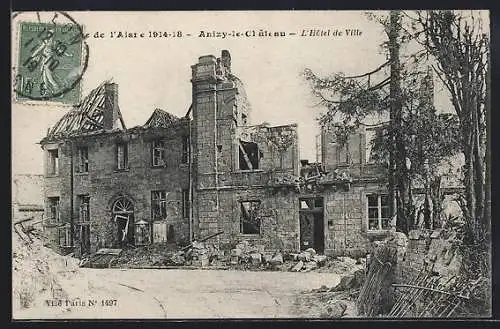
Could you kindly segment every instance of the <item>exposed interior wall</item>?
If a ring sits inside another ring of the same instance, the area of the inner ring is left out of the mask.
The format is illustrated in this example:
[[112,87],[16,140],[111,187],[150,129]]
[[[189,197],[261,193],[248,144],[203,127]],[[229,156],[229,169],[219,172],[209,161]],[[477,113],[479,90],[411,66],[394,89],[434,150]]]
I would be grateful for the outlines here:
[[[298,147],[296,139],[296,125],[276,127],[250,125],[251,110],[243,84],[239,79],[230,73],[230,67],[220,65],[224,57],[224,53],[219,60],[213,56],[202,56],[193,67],[193,142],[195,186],[193,207],[194,217],[195,237],[203,237],[221,231],[225,233],[217,238],[219,242],[230,244],[243,240],[250,240],[274,249],[291,248],[298,244],[298,208],[296,196],[281,197],[273,196],[266,186],[275,171],[287,172],[298,175]],[[261,221],[261,234],[249,236],[240,233],[240,200],[260,200],[263,211],[275,210],[274,215],[265,215]],[[273,142],[279,143],[279,139],[288,134],[293,135],[288,137],[290,141],[283,141],[280,145],[288,143],[287,147],[279,149]],[[249,166],[240,166],[240,162]]]

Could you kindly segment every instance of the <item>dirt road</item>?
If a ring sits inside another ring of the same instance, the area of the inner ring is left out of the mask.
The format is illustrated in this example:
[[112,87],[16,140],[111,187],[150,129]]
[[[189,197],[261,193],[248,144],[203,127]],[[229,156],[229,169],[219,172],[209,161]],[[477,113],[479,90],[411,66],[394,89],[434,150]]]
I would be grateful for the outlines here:
[[32,310],[24,316],[31,317],[35,314],[42,318],[160,318],[175,319],[198,318],[280,318],[299,317],[300,313],[295,315],[292,306],[293,300],[297,292],[320,287],[321,285],[332,286],[336,285],[340,279],[338,275],[330,273],[254,272],[250,271],[214,270],[166,270],[144,269],[139,270],[103,269],[83,269],[78,278],[69,278],[65,285],[69,295],[79,297],[83,302],[79,304],[78,300],[73,305],[51,306],[43,305],[43,315],[39,310]]

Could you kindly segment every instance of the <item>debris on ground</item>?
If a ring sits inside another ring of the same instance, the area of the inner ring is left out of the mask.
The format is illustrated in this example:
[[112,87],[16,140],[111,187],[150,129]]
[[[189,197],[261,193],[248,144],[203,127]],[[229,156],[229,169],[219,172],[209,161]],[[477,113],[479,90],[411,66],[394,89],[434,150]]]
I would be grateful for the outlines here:
[[315,249],[311,248],[298,252],[285,252],[273,250],[266,250],[263,244],[252,244],[247,241],[240,242],[228,249],[219,249],[217,244],[209,242],[216,234],[209,237],[191,242],[188,246],[179,247],[174,244],[150,245],[125,249],[117,256],[106,258],[101,256],[100,266],[95,265],[91,267],[106,267],[106,263],[116,268],[178,267],[247,270],[264,271],[262,270],[275,271],[308,272],[313,271],[329,273],[343,274],[364,267],[366,263],[366,258],[355,259],[348,257],[329,257],[325,255],[318,254]]
[[12,291],[13,313],[18,313],[24,311],[47,308],[44,304],[45,300],[50,299],[63,299],[71,297],[63,283],[63,281],[69,278],[74,277],[78,274],[78,266],[79,260],[73,257],[60,255],[51,249],[44,246],[43,241],[42,233],[35,229],[24,229],[24,226],[14,224],[12,232]]
[[121,255],[122,249],[117,249],[103,248],[98,250],[95,254],[83,258],[80,262],[80,267],[99,268],[109,268],[114,261]]
[[[356,300],[358,296],[365,279],[366,273],[366,268],[359,268],[353,271],[352,269],[344,273],[336,286],[330,287],[323,285],[319,288],[299,293],[296,298],[294,304],[297,314],[303,317],[312,318],[330,318],[353,317],[357,317]],[[346,263],[352,263],[352,261],[342,257],[342,261]]]
[[116,268],[129,268],[138,267],[161,266],[168,265],[171,258],[176,253],[178,248],[175,244],[154,244],[150,245],[124,248],[122,251],[110,265],[109,267]]

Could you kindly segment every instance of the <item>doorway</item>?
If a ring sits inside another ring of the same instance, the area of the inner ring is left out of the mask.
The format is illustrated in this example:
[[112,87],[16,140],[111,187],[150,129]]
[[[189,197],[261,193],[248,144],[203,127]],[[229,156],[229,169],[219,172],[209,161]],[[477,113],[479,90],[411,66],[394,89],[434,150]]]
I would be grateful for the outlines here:
[[309,248],[314,248],[317,253],[324,253],[324,222],[323,199],[322,197],[313,197],[309,198],[299,198],[300,240],[300,247],[302,251]]
[[134,228],[135,219],[134,218],[134,207],[132,202],[125,197],[121,197],[114,202],[112,209],[113,219],[116,225],[116,246],[122,248],[126,247],[128,245],[135,245],[134,233],[135,229]]
[[81,254],[83,255],[90,254],[91,250],[90,235],[90,225],[82,225],[84,224],[80,225],[80,240]]

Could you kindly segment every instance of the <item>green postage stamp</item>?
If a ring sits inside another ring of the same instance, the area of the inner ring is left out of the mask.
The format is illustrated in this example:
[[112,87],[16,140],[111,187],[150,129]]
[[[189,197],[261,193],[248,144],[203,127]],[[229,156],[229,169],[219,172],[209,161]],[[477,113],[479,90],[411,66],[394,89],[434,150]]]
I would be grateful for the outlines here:
[[54,22],[53,18],[52,22],[27,22],[22,20],[19,24],[17,69],[15,83],[15,93],[18,101],[46,101],[70,105],[78,103],[80,99],[80,82],[86,67],[86,52],[83,47],[84,37],[80,26],[72,22],[60,24]]

